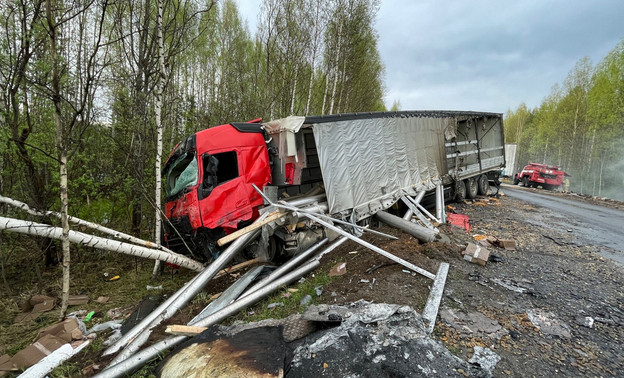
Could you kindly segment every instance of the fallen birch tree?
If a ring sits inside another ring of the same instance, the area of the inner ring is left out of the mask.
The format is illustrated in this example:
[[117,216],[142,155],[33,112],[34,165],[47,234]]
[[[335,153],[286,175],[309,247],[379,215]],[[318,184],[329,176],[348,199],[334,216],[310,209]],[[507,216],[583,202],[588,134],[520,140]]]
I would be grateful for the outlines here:
[[[157,249],[169,253],[176,253],[161,245],[157,245],[156,243],[144,240],[122,232],[114,230],[104,226],[91,222],[69,215],[67,220],[71,223],[101,232],[110,235],[115,238],[144,246],[151,249]],[[52,211],[42,211],[29,207],[26,203],[6,197],[0,195],[0,203],[4,203],[24,211],[31,215],[43,217],[48,216],[52,216],[60,219],[62,214]]]
[[[76,244],[117,252],[143,258],[156,259],[180,266],[198,272],[203,270],[203,265],[196,261],[181,255],[171,252],[166,252],[159,250],[131,244],[70,230],[69,233],[69,241]],[[62,229],[50,225],[4,217],[0,217],[0,230],[3,230],[35,236],[50,237],[48,238],[59,239],[62,237]]]

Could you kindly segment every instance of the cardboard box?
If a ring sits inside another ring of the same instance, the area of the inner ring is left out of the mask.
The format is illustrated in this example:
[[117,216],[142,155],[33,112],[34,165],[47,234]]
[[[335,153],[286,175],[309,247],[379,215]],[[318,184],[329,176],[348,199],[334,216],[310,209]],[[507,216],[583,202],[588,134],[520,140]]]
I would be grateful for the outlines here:
[[516,244],[515,240],[507,239],[499,239],[499,246],[505,249],[506,250],[515,250],[516,248]]
[[35,364],[48,355],[66,343],[64,340],[52,335],[48,334],[27,347],[12,357],[11,362],[20,369],[25,369]]
[[[73,337],[72,338],[72,333],[77,329],[79,329],[78,320],[72,317],[73,318],[68,318],[61,322],[49,326],[40,331],[37,337],[38,339],[43,337],[47,335],[52,335],[61,339],[67,342],[71,342]],[[80,333],[80,337],[83,335]]]
[[464,259],[470,262],[483,266],[485,266],[488,260],[490,252],[482,246],[477,245],[469,242],[467,247],[463,253],[464,255]]
[[55,299],[51,297],[40,295],[35,295],[30,298],[21,305],[22,313],[17,315],[14,321],[16,323],[26,320],[32,320],[37,318],[41,313],[52,310],[55,305]]
[[80,305],[88,303],[89,299],[87,295],[70,295],[68,299],[68,305],[72,306],[75,305]]

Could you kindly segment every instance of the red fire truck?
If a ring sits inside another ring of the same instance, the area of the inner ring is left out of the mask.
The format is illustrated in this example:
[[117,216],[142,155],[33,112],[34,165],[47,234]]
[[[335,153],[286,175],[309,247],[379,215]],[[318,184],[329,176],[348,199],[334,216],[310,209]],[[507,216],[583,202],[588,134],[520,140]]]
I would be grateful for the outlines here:
[[570,176],[557,166],[535,163],[530,163],[524,167],[522,171],[517,173],[514,178],[514,184],[522,183],[526,187],[531,187],[536,188],[540,186],[547,190],[554,190],[558,188],[562,185],[565,176]]

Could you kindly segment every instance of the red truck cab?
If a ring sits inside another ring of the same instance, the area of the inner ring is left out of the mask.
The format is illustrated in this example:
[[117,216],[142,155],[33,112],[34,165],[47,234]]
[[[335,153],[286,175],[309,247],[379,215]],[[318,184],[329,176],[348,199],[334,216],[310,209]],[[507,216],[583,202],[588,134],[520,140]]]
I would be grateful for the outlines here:
[[258,208],[263,204],[263,199],[252,187],[252,183],[261,188],[271,181],[270,165],[264,130],[259,123],[234,123],[214,127],[197,132],[178,144],[166,162],[162,173],[165,183],[165,204],[164,241],[168,248],[180,253],[193,255],[200,260],[211,260],[218,252],[215,240],[241,227],[240,223],[250,222],[258,216]]
[[536,188],[540,186],[547,190],[553,190],[561,186],[565,176],[569,176],[557,166],[535,163],[530,163],[524,167],[522,171],[516,174],[514,178],[514,184],[522,183],[525,187],[532,187]]

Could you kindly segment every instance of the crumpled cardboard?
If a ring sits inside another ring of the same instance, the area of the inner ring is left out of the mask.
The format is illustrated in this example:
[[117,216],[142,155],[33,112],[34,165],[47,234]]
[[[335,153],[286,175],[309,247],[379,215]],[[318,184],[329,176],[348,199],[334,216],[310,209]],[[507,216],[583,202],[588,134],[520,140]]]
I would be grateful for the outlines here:
[[[74,317],[70,317],[59,323],[54,324],[47,327],[41,330],[38,335],[37,339],[41,338],[47,335],[53,335],[65,341],[65,342],[69,342],[73,339],[78,339],[82,338],[82,333],[79,328],[78,320]],[[77,337],[73,337],[74,334]]]
[[10,362],[15,365],[19,369],[25,369],[35,364],[43,358],[66,343],[64,340],[56,336],[48,334],[39,339],[34,343],[30,345],[12,357]]
[[[72,340],[79,340],[83,338],[83,334],[78,319],[74,317],[69,317],[63,321],[49,326],[40,331],[35,342],[16,354],[8,361],[3,362],[0,366],[0,377],[3,371],[8,371],[20,369],[25,369],[35,364],[48,355],[65,344],[72,342]],[[4,361],[5,356],[1,356],[0,361]]]
[[26,301],[21,304],[22,313],[16,316],[14,322],[17,323],[25,320],[29,320],[36,319],[41,313],[49,311],[53,309],[55,305],[55,299],[51,297],[42,295],[34,295]]

